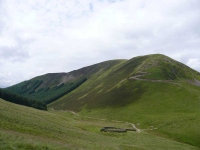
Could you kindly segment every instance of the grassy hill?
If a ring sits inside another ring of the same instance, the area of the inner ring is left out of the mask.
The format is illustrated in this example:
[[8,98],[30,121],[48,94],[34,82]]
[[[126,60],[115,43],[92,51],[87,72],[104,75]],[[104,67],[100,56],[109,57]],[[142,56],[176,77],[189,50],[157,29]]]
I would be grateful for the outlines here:
[[199,73],[183,64],[163,55],[148,55],[146,56],[137,57],[122,63],[116,67],[110,69],[95,75],[90,78],[80,87],[56,101],[48,105],[48,107],[58,110],[72,110],[84,115],[89,115],[95,117],[101,117],[118,120],[130,121],[139,123],[142,128],[150,128],[150,126],[155,126],[156,130],[152,131],[156,134],[169,137],[193,145],[200,147],[200,133],[199,129],[200,119],[200,87],[193,84],[200,79]]
[[[86,67],[67,73],[51,73],[36,77],[32,79],[7,88],[7,90],[13,93],[19,94],[32,99],[43,102],[48,104],[69,93],[80,86],[82,84],[89,79],[90,80],[86,83],[87,85],[93,82],[102,82],[102,80],[106,80],[107,83],[103,85],[104,87],[109,85],[114,86],[119,83],[123,80],[130,78],[132,76],[141,75],[140,79],[141,78],[147,79],[162,80],[181,80],[179,79],[195,81],[193,79],[199,79],[199,73],[184,65],[168,57],[163,55],[155,54],[156,55],[151,55],[136,57],[132,59],[128,60],[113,60],[100,63],[90,66]],[[96,86],[94,83],[91,87]]]
[[85,82],[89,78],[93,75],[98,73],[102,71],[105,71],[109,69],[122,62],[124,61],[122,60],[112,60],[114,61],[109,61],[97,64],[67,73],[51,73],[36,77],[30,80],[22,82],[16,85],[6,88],[7,91],[25,96],[25,97],[34,99],[35,100],[48,104],[52,102],[66,94],[69,93],[78,87]]
[[[60,94],[60,98],[47,106],[49,110],[68,110],[77,112],[82,116],[89,116],[95,118],[104,118],[110,120],[118,120],[135,123],[148,134],[175,140],[179,142],[186,143],[200,148],[200,133],[199,129],[200,119],[200,86],[199,82],[200,78],[200,74],[196,71],[183,64],[163,55],[157,54],[137,57],[127,60],[116,60],[104,62],[83,68],[69,73],[47,74],[8,88],[6,89],[23,95],[34,98],[38,100],[48,102],[43,98],[50,96],[49,98],[53,97],[58,93]],[[71,87],[71,85],[78,83],[83,80],[85,81],[83,82],[68,92],[61,94],[62,89],[65,91],[64,87]],[[49,95],[55,88],[56,94],[52,96]],[[32,87],[32,82],[36,82],[37,81]]]
[[85,116],[79,116],[75,115],[70,112],[66,111],[45,111],[37,110],[32,108],[14,104],[0,99],[0,119],[1,117],[0,125],[0,149],[9,150],[19,149],[22,150],[46,150],[89,149],[107,149],[112,150],[119,149],[130,150],[128,149],[141,150],[167,149],[186,150],[197,150],[200,148],[169,139],[152,134],[145,131],[138,132],[116,133],[108,133],[100,132],[100,129],[104,126],[111,126],[128,128],[132,127],[128,124],[123,122],[119,122],[97,118],[89,118]]
[[[51,103],[49,106],[55,109],[70,109],[76,111],[80,111],[83,109],[99,109],[109,107],[123,107],[127,105],[131,104],[137,101],[143,97],[146,92],[153,92],[149,96],[153,95],[155,93],[161,93],[165,94],[164,88],[168,88],[170,93],[175,91],[172,88],[178,88],[183,87],[181,90],[187,87],[187,85],[193,85],[190,83],[195,83],[196,80],[200,80],[200,74],[196,71],[174,60],[163,55],[148,55],[134,58],[130,60],[122,62],[118,65],[103,71],[94,74],[83,84],[78,88],[70,93],[62,97],[54,103]],[[148,86],[153,86],[151,88]]]

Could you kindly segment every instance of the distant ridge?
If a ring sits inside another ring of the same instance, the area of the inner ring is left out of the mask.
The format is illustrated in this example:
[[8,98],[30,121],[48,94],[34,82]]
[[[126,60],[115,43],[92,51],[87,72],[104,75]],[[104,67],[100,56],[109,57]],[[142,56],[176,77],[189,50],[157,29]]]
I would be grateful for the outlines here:
[[167,80],[172,82],[176,82],[182,80],[190,80],[190,83],[198,83],[199,77],[199,73],[185,65],[170,58],[164,55],[160,54],[149,55],[136,57],[129,60],[113,60],[107,61],[89,66],[76,70],[72,71],[68,73],[50,73],[40,76],[34,78],[30,80],[22,82],[13,86],[6,88],[8,91],[28,97],[38,101],[41,101],[47,104],[52,102],[70,92],[74,90],[86,81],[89,80],[100,81],[99,78],[103,76],[100,75],[108,76],[102,79],[105,80],[111,80],[115,79],[116,80],[109,84],[113,86],[117,83],[115,82],[120,82],[125,79],[130,79],[136,76],[140,76],[141,79],[163,80]]
[[155,54],[149,55],[135,57],[129,60],[112,60],[92,65],[67,73],[54,73],[42,75],[10,87],[6,88],[9,92],[19,94],[22,96],[46,103],[49,110],[73,111],[84,116],[90,116],[94,118],[105,118],[109,120],[120,120],[126,122],[133,122],[141,128],[149,130],[155,134],[174,139],[195,146],[200,147],[200,134],[199,130],[200,118],[200,73],[183,64],[164,55],[160,54]]

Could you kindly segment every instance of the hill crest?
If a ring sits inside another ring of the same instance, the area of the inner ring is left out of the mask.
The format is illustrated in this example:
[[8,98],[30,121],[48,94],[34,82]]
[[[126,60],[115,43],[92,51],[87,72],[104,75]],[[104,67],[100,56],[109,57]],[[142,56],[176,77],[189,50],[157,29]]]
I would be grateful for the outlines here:
[[190,83],[198,85],[200,78],[200,74],[196,71],[183,64],[172,59],[171,58],[161,54],[154,54],[148,55],[135,57],[129,60],[111,60],[99,63],[66,73],[50,73],[36,77],[27,81],[18,84],[7,88],[6,89],[12,92],[37,100],[42,101],[48,104],[48,103],[52,102],[70,92],[71,92],[86,82],[93,84],[92,82],[106,82],[115,87],[123,82],[127,79],[143,79],[155,81],[160,80],[174,82],[179,82],[180,80],[189,81]]
[[[174,138],[183,142],[186,142],[199,147],[199,118],[200,108],[199,110],[200,87],[193,84],[200,81],[200,77],[199,73],[183,64],[163,55],[157,54],[159,55],[149,55],[136,57],[129,60],[116,60],[104,62],[73,71],[69,73],[47,74],[18,84],[7,89],[13,92],[45,102],[48,106],[48,110],[61,110],[74,111],[82,115],[108,119],[109,120],[122,120],[125,122],[135,122],[142,125],[141,127],[146,128],[149,126],[154,126],[158,129],[153,132]],[[61,82],[63,74],[69,76],[69,74],[73,76],[73,80],[72,78],[65,83]]]

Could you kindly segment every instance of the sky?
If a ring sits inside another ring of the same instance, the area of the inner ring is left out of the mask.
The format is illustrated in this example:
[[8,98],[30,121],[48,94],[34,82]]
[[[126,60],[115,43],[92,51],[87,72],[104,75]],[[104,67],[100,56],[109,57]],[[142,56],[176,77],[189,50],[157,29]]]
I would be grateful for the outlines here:
[[183,63],[200,72],[200,0],[106,0],[0,0],[0,87],[7,87],[42,74],[61,72],[67,72],[78,69],[82,67],[108,60],[117,59],[129,59],[136,56],[152,54],[158,53],[166,55]]

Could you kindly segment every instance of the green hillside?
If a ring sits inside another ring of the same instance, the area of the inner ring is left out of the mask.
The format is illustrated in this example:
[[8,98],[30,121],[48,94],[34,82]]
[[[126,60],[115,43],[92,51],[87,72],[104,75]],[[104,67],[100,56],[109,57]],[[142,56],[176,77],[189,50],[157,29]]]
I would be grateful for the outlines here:
[[169,139],[152,134],[145,131],[138,132],[116,133],[108,133],[100,132],[100,129],[105,126],[113,126],[117,127],[130,128],[130,124],[108,120],[96,118],[89,118],[85,116],[79,116],[75,115],[70,112],[66,111],[42,111],[4,101],[5,100],[0,99],[0,119],[1,117],[0,126],[0,149],[5,150],[50,150],[56,150],[97,149],[104,149],[113,150],[122,149],[127,150],[131,149],[136,150],[153,150],[158,149],[162,150],[166,149],[187,150],[198,150],[199,148],[193,146]]
[[[156,54],[137,57],[127,60],[113,60],[100,63],[67,73],[47,74],[18,84],[6,89],[8,90],[46,103],[53,102],[48,105],[48,110],[63,110],[74,111],[83,116],[89,116],[95,118],[104,118],[110,120],[119,120],[127,122],[135,122],[145,133],[192,145],[200,148],[200,126],[200,73],[190,68],[183,64],[163,55]],[[66,90],[65,86],[72,90]],[[70,88],[74,86],[76,88]]]
[[123,60],[112,60],[114,61],[109,61],[97,64],[67,73],[51,73],[33,78],[33,79],[19,83],[19,84],[6,88],[6,90],[11,92],[14,93],[19,94],[28,98],[31,98],[38,101],[48,104],[52,102],[66,94],[67,94],[75,89],[85,82],[89,78],[93,75],[99,73],[99,72],[107,70],[113,67],[121,62],[123,62]]
[[149,55],[145,56],[137,57],[127,61],[118,66],[95,75],[81,86],[75,90],[47,106],[56,110],[72,110],[84,115],[96,116],[111,119],[137,122],[144,128],[148,128],[151,126],[155,126],[156,130],[152,131],[156,134],[169,137],[193,145],[200,147],[200,133],[199,129],[200,119],[200,86],[193,85],[200,79],[199,73],[183,64],[163,55]]
[[[187,88],[187,85],[191,85],[195,84],[196,80],[200,80],[200,74],[196,71],[174,60],[163,55],[148,55],[146,56],[136,57],[130,60],[122,62],[121,64],[95,74],[89,78],[85,83],[75,90],[68,94],[62,97],[54,103],[50,104],[49,106],[55,109],[70,109],[76,111],[80,111],[83,109],[98,109],[110,107],[123,107],[137,101],[143,97],[146,92],[153,92],[149,96],[153,95],[155,92],[164,94],[169,91],[164,92],[164,89],[158,87],[168,88],[170,93],[175,91],[171,87],[179,88],[182,87],[182,89]],[[148,86],[153,86],[151,88]],[[159,90],[154,90],[157,88]]]

